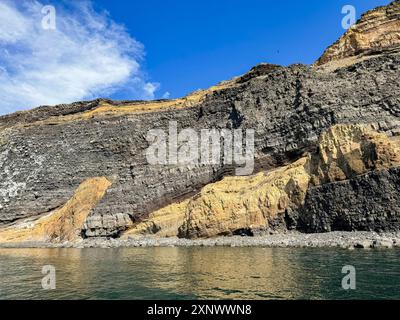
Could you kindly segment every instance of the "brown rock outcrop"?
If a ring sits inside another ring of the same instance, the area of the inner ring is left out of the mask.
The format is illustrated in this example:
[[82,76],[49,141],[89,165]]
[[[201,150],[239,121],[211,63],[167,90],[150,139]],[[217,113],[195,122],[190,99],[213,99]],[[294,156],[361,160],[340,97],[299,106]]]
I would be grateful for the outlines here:
[[315,64],[318,67],[323,65],[327,68],[333,68],[353,64],[358,60],[369,56],[379,54],[385,51],[399,49],[400,47],[400,0],[395,0],[390,5],[377,8],[362,15],[361,19],[346,32],[338,41],[328,48]]

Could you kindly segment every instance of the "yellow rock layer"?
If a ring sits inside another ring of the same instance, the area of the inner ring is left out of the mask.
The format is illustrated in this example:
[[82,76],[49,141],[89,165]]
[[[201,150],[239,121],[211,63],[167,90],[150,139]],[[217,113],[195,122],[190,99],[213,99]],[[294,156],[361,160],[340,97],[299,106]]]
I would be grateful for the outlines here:
[[319,152],[315,154],[310,154],[289,165],[267,173],[262,172],[248,177],[227,177],[220,181],[206,186],[196,196],[177,204],[173,204],[152,213],[146,221],[137,224],[123,234],[123,238],[140,234],[154,234],[158,236],[180,236],[192,238],[201,237],[209,237],[228,234],[240,229],[260,229],[268,228],[269,223],[288,208],[296,208],[302,205],[308,188],[312,185],[344,180],[367,172],[371,170],[378,170],[400,165],[400,150],[397,143],[390,141],[386,135],[375,132],[362,125],[338,125],[331,128],[321,135],[319,142]]
[[[360,60],[364,59],[363,54],[375,49],[379,51],[385,48],[391,48],[400,46],[400,1],[396,1],[387,6],[377,8],[364,14],[358,23],[354,25],[334,44],[328,48],[315,64],[317,67],[321,66],[325,69],[329,69],[333,70],[339,67],[343,67]],[[359,59],[355,59],[356,55]]]
[[31,223],[19,223],[13,226],[0,230],[0,242],[4,243],[9,242],[38,241],[73,241],[79,239],[84,222],[91,211],[102,198],[109,187],[111,183],[106,177],[91,178],[83,182],[77,189],[73,197],[62,207],[43,217]]
[[200,90],[182,98],[171,100],[166,100],[138,102],[134,102],[129,104],[113,105],[105,102],[91,110],[64,116],[57,116],[48,118],[48,119],[35,122],[36,125],[46,124],[50,124],[52,125],[66,122],[96,118],[100,118],[117,115],[124,115],[139,114],[175,110],[179,110],[189,108],[201,103],[205,98],[209,94],[216,91],[225,89],[234,86],[236,82],[234,81],[226,81],[205,90]]
[[278,213],[284,211],[287,207],[299,205],[303,202],[310,178],[306,171],[308,158],[303,158],[292,164],[270,173],[260,173],[251,177],[228,177],[217,183],[206,186],[201,192],[199,196],[189,201],[186,212],[185,221],[180,230],[181,235],[192,238],[201,237],[211,237],[216,235],[231,234],[236,230],[249,228],[255,229],[268,227],[268,221],[277,217]]
[[[372,131],[369,127],[358,125],[336,125],[320,135],[318,152],[306,155],[292,164],[267,172],[263,172],[247,177],[226,177],[220,181],[206,186],[196,195],[182,202],[172,204],[152,213],[145,221],[136,224],[129,230],[123,234],[123,238],[134,235],[149,234],[166,237],[179,236],[194,238],[230,234],[239,229],[267,229],[272,221],[289,208],[296,208],[302,205],[308,188],[315,185],[348,179],[372,170],[378,170],[400,165],[400,156],[399,139],[390,140],[386,135]],[[79,238],[84,223],[88,215],[104,195],[111,183],[107,178],[101,177],[86,180],[79,186],[74,195],[64,206],[33,222],[22,222],[0,230],[0,242],[45,241],[73,241]]]
[[185,215],[189,200],[186,200],[181,202],[172,204],[154,212],[150,214],[148,218],[144,221],[138,224],[132,229],[125,234],[130,235],[156,234],[160,237],[172,237],[177,235],[177,231],[180,227],[185,221],[186,216]]
[[389,139],[385,134],[372,131],[367,126],[353,125],[338,125],[329,129],[320,137],[319,146],[319,152],[311,156],[311,173],[313,176],[313,184],[317,185],[330,182],[345,180],[372,170],[379,170],[395,166],[400,163],[400,149],[398,143]]

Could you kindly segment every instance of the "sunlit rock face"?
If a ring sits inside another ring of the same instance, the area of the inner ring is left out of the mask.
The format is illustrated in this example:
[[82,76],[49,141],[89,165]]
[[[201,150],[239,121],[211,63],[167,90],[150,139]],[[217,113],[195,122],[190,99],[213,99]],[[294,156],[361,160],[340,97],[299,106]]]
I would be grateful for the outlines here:
[[[136,225],[122,236],[126,237],[141,234],[155,234],[161,236],[176,236],[192,238],[239,234],[253,234],[263,231],[277,231],[295,227],[300,220],[299,228],[307,228],[307,231],[325,231],[312,227],[308,227],[306,221],[315,210],[301,210],[307,197],[307,207],[321,204],[314,196],[315,203],[308,200],[318,190],[323,190],[318,186],[335,184],[335,182],[351,180],[350,185],[360,180],[356,178],[372,171],[378,172],[376,176],[388,174],[385,170],[400,165],[400,151],[397,141],[390,140],[386,135],[372,131],[368,126],[354,125],[336,125],[320,135],[317,152],[308,154],[292,164],[275,169],[270,172],[264,172],[248,177],[229,177],[205,187],[195,196],[178,204],[173,204],[151,214],[148,220]],[[346,207],[340,198],[335,199],[331,197],[330,201]],[[392,213],[400,222],[400,211],[398,210]],[[363,188],[380,188],[376,183]],[[354,203],[358,193],[349,189],[352,193]],[[375,199],[376,205],[381,206],[382,202]],[[355,206],[348,211],[361,209]],[[361,212],[356,218],[364,218]],[[365,192],[360,184],[360,192]],[[389,171],[396,175],[398,171]],[[342,188],[342,192],[346,192],[346,188]],[[368,182],[368,176],[363,179]]]
[[400,151],[397,139],[390,140],[385,134],[375,132],[365,125],[336,125],[329,129],[321,135],[318,146],[318,152],[311,155],[310,168],[313,185],[319,185],[332,182],[350,179],[370,171],[391,168],[400,164]]
[[346,64],[357,59],[373,55],[380,54],[386,51],[400,50],[400,1],[396,0],[387,6],[380,7],[365,13],[357,23],[353,26],[335,43],[327,49],[321,57],[315,64],[317,66],[328,64],[339,66],[342,64]]
[[[98,100],[51,107],[45,106],[33,110],[0,117],[0,227],[4,231],[27,224],[35,226],[46,217],[69,205],[82,184],[92,179],[105,178],[109,183],[99,198],[97,188],[90,188],[95,196],[84,193],[91,200],[73,229],[62,217],[62,229],[69,232],[40,231],[41,237],[61,241],[73,234],[79,237],[118,237],[122,235],[150,233],[162,236],[207,237],[222,234],[253,234],[267,230],[283,230],[297,228],[309,231],[329,230],[329,222],[326,218],[322,228],[317,222],[326,206],[311,208],[318,197],[339,202],[341,195],[323,194],[337,189],[320,189],[328,185],[345,184],[371,173],[395,175],[398,158],[396,137],[400,135],[400,54],[396,48],[399,35],[398,14],[399,0],[389,6],[370,12],[319,60],[315,66],[295,65],[284,67],[264,63],[257,66],[244,75],[180,99],[144,102]],[[234,170],[222,162],[209,165],[195,163],[191,165],[150,165],[146,158],[146,151],[149,146],[146,136],[151,129],[168,130],[171,121],[177,121],[178,130],[190,128],[198,132],[203,129],[255,130],[255,170],[249,177],[233,177]],[[377,192],[368,204],[372,209],[388,200]],[[298,210],[306,204],[314,214],[309,218],[300,218],[305,213]],[[333,228],[357,229],[362,224],[337,224]],[[361,185],[354,192],[354,199],[365,196]],[[359,35],[353,49],[349,36],[351,32]],[[328,210],[334,217],[342,209],[338,206]],[[364,201],[352,202],[357,213]],[[386,179],[387,191],[396,179]],[[311,197],[312,190],[321,190],[319,194]],[[393,190],[388,199],[397,199]],[[393,207],[393,214],[397,217],[398,211]],[[327,67],[331,62],[340,63]]]

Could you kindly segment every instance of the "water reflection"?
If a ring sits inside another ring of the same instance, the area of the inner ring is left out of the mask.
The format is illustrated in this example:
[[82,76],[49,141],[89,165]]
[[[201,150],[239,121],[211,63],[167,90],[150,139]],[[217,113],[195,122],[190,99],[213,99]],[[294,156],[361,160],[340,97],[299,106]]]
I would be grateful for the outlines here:
[[[0,299],[60,299],[188,299],[192,298],[237,299],[297,299],[356,298],[400,298],[400,271],[397,264],[399,252],[395,250],[379,251],[356,251],[313,249],[224,248],[165,248],[99,249],[0,249]],[[341,267],[347,264],[353,264],[358,272],[356,292],[348,292],[341,289]],[[41,290],[41,268],[45,265],[54,265],[57,271],[57,289],[52,291]]]

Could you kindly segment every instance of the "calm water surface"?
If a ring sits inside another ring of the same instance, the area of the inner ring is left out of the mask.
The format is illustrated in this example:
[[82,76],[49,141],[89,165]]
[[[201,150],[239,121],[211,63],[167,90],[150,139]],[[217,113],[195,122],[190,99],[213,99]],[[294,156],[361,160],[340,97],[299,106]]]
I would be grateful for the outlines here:
[[[231,248],[212,247],[214,248],[132,248],[110,249],[0,249],[0,299],[198,299],[385,299],[400,299],[400,250],[356,250],[352,251],[337,249]],[[341,288],[342,275],[341,270],[344,265],[353,265],[356,269],[356,290],[346,291]],[[43,265],[53,265],[56,269],[56,290],[45,290],[41,289],[42,269]]]

